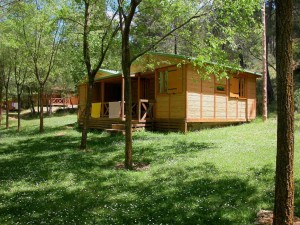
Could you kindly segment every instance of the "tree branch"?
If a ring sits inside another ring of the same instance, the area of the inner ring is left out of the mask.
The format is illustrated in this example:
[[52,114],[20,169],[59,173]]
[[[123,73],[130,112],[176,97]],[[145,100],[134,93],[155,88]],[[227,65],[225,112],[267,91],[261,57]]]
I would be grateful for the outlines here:
[[164,40],[173,33],[179,29],[183,27],[189,23],[189,22],[193,20],[201,17],[208,14],[210,12],[205,12],[207,13],[204,13],[197,15],[197,13],[193,16],[180,25],[176,27],[167,33],[153,44],[151,45],[147,48],[142,51],[131,59],[131,63],[135,61],[135,60],[149,51],[159,44],[160,42]]

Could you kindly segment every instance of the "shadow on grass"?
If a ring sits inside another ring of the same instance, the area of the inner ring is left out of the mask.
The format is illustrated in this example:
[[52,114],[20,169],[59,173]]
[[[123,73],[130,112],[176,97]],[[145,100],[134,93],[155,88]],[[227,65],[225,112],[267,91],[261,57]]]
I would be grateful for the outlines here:
[[[221,173],[211,164],[204,164],[198,167],[190,168],[185,174],[178,169],[170,168],[152,173],[152,179],[146,180],[138,180],[132,173],[121,171],[114,171],[110,172],[98,170],[94,173],[96,165],[89,163],[82,157],[72,160],[72,168],[61,168],[60,177],[53,175],[58,168],[53,159],[47,162],[41,162],[40,165],[32,164],[26,165],[38,174],[39,179],[34,179],[32,175],[27,173],[27,177],[17,176],[19,182],[24,183],[24,179],[31,183],[28,191],[25,186],[22,190],[1,193],[2,204],[0,215],[3,225],[6,219],[9,223],[20,224],[114,224],[248,224],[247,213],[256,206],[258,199],[253,198],[257,190],[245,180],[237,177],[233,178],[214,179]],[[68,174],[72,174],[74,180],[66,185],[63,181]],[[43,163],[45,172],[40,168]],[[234,211],[238,211],[242,215],[237,215]],[[74,160],[82,160],[80,164]],[[198,173],[206,175],[197,176]]]
[[[34,138],[29,135],[26,141],[17,141],[12,144],[6,144],[0,148],[0,161],[1,165],[0,180],[2,185],[0,189],[0,224],[7,224],[248,224],[253,222],[253,215],[260,201],[258,190],[254,185],[249,183],[248,178],[243,178],[238,175],[227,176],[226,171],[221,171],[212,163],[191,164],[187,166],[161,164],[162,166],[142,172],[131,172],[114,169],[115,162],[123,162],[124,136],[110,136],[104,133],[95,133],[90,134],[89,147],[90,151],[86,153],[73,150],[79,147],[79,138],[66,134],[59,136],[51,135]],[[209,150],[213,145],[209,143],[186,142],[179,139],[169,146],[164,146],[164,153],[158,145],[150,143],[145,146],[135,146],[135,154],[138,158],[142,156],[150,161],[168,160],[173,157],[181,157],[191,152]],[[259,177],[264,182],[269,182],[270,170],[266,169],[261,171],[253,170],[251,176]],[[63,130],[62,126],[46,131],[50,134]]]

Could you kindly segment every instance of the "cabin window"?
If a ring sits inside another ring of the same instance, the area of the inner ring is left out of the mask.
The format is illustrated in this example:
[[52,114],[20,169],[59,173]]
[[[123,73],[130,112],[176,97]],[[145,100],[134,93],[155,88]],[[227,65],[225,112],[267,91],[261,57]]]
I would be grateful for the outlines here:
[[246,97],[245,90],[245,78],[240,78],[239,81],[239,92],[240,96],[238,97],[244,97],[245,98]]
[[246,87],[245,78],[231,78],[230,81],[230,97],[241,98],[245,98],[246,96]]
[[159,93],[164,94],[162,93],[167,93],[168,87],[168,71],[160,71],[159,74]]
[[226,85],[227,81],[226,78],[222,78],[224,79],[216,79],[215,82],[215,92],[220,93],[224,93],[225,95],[226,91]]
[[158,89],[160,94],[170,94],[181,93],[182,91],[182,70],[176,67],[176,66],[173,66],[159,70],[158,77],[158,83],[159,87]]

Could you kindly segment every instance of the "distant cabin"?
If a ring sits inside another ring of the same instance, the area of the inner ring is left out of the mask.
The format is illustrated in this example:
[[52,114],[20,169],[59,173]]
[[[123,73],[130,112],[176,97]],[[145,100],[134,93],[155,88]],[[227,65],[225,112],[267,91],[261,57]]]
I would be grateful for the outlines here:
[[[149,53],[141,58],[133,64],[131,68],[133,123],[133,129],[146,128],[161,131],[179,131],[186,132],[190,130],[196,130],[210,126],[219,126],[247,122],[256,118],[256,79],[260,77],[259,74],[243,70],[236,70],[227,68],[230,78],[219,79],[214,75],[207,76],[205,80],[201,78],[201,72],[204,69],[194,65],[188,57],[183,56],[159,53]],[[101,129],[124,129],[125,118],[124,111],[124,79],[122,73],[108,70],[99,70],[95,78],[94,88],[92,99],[91,117],[89,123],[89,127]],[[79,104],[78,119],[79,124],[82,124],[82,117],[85,110],[87,91],[87,82],[82,82],[78,87]]]

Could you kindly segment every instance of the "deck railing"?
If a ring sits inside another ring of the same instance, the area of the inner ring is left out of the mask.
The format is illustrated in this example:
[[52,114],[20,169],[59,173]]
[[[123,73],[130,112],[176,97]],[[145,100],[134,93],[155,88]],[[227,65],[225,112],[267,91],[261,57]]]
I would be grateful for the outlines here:
[[101,117],[109,117],[109,102],[103,102],[101,105],[101,114],[100,112]]
[[139,104],[138,111],[139,109],[138,116],[138,120],[141,121],[145,121],[147,119],[152,119],[153,117],[153,105],[154,103],[146,99],[141,99],[139,100]]
[[49,105],[56,106],[64,106],[71,105],[71,103],[70,98],[50,98],[49,101]]
[[[153,101],[151,101],[147,99],[141,99],[137,102],[133,102],[132,105],[132,117],[133,119],[137,119],[139,121],[145,121],[148,119],[153,119],[153,108],[154,104]],[[102,102],[100,108],[99,118],[109,118],[109,102]],[[79,114],[81,117],[84,112],[84,105],[79,105]],[[121,105],[121,101],[120,104],[120,111],[119,118],[123,117],[122,116],[122,112],[123,108]]]

